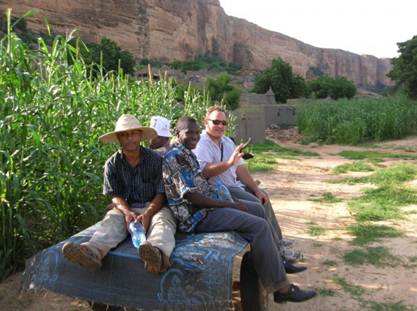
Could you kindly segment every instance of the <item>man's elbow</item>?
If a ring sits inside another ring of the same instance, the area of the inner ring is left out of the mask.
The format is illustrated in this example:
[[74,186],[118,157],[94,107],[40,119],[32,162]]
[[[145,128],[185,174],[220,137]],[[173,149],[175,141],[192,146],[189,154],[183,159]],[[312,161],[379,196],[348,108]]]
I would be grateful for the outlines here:
[[203,197],[200,193],[194,192],[189,191],[183,195],[183,198],[189,202],[189,203],[194,204],[200,204],[203,199],[204,201],[204,195]]
[[188,192],[184,194],[183,197],[186,200],[192,204],[194,204],[195,198],[194,194],[190,192]]
[[202,172],[203,177],[206,179],[210,179],[212,177],[209,172],[205,171],[207,172]]

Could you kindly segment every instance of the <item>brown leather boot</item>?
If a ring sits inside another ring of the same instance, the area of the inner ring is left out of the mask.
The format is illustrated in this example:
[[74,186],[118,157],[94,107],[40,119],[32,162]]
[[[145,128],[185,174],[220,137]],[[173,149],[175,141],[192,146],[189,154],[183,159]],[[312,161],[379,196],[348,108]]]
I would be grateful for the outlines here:
[[169,268],[170,264],[169,258],[159,249],[156,247],[152,246],[149,242],[145,242],[140,246],[138,251],[140,258],[144,261],[145,265],[145,269],[149,272],[154,273],[160,273],[165,271]]
[[73,263],[77,264],[86,269],[92,272],[96,271],[100,269],[102,264],[100,258],[87,246],[74,243],[68,242],[63,245],[62,250],[63,255],[65,258]]

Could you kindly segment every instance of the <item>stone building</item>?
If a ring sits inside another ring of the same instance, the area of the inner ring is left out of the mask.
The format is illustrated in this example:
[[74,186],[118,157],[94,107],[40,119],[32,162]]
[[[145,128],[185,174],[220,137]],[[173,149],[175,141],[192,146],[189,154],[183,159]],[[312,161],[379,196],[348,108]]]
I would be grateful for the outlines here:
[[288,104],[277,104],[275,100],[275,95],[271,88],[265,94],[247,93],[241,93],[239,109],[235,110],[234,112],[237,118],[236,127],[236,135],[237,142],[245,140],[252,136],[252,143],[262,143],[265,139],[265,129],[269,127],[284,128],[294,127],[296,123],[295,114],[295,106]]

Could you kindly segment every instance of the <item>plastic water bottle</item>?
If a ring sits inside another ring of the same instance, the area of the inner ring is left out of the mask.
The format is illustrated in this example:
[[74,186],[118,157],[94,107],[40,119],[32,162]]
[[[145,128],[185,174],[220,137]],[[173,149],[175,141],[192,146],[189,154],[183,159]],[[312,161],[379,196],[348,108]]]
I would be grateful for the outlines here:
[[131,236],[132,242],[135,248],[139,248],[146,240],[146,237],[143,225],[139,222],[135,222],[133,221],[129,223],[129,230],[131,234]]

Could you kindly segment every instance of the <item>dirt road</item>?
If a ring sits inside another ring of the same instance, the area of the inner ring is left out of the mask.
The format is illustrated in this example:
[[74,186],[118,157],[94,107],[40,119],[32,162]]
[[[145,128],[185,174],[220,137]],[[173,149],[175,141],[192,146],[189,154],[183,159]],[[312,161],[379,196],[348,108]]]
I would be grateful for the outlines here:
[[[417,310],[417,265],[405,265],[376,267],[372,265],[364,265],[354,266],[346,264],[342,256],[348,252],[359,248],[351,243],[353,237],[346,228],[356,221],[348,212],[347,204],[350,199],[360,196],[365,188],[373,187],[369,184],[332,184],[327,181],[338,177],[332,173],[333,167],[354,161],[335,155],[344,150],[363,151],[367,150],[398,153],[416,154],[417,138],[412,138],[375,145],[369,148],[338,146],[334,145],[306,147],[289,142],[285,144],[279,142],[281,146],[292,147],[318,152],[321,157],[303,158],[296,160],[278,160],[278,169],[275,173],[256,174],[270,194],[276,214],[286,236],[298,240],[297,247],[305,254],[305,263],[309,269],[304,273],[290,276],[290,280],[304,287],[311,287],[319,290],[320,296],[304,304],[287,304],[283,306],[273,306],[273,310],[287,311],[294,310]],[[417,205],[411,205],[406,207],[409,212],[405,219],[392,221],[388,224],[398,227],[403,233],[402,237],[382,239],[366,246],[371,247],[384,246],[397,258],[417,258]],[[337,203],[326,203],[314,201],[329,192],[341,201]],[[388,160],[381,163],[381,166],[393,165],[405,160]],[[345,173],[343,176],[361,176],[372,173]],[[312,236],[311,228],[320,228],[322,232],[317,232]],[[407,161],[415,164],[414,160]]]

